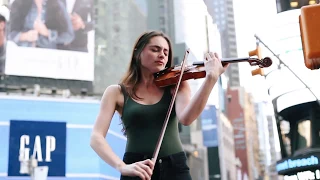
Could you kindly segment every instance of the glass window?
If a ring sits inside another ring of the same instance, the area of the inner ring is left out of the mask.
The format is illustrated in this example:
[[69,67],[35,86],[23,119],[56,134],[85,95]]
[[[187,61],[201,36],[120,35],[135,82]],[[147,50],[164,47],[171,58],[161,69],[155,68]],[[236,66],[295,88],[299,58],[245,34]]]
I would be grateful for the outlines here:
[[160,4],[159,9],[160,14],[165,14],[165,9],[163,5],[161,5]]
[[159,20],[160,25],[164,25],[165,23],[165,18],[164,17],[160,17]]
[[291,146],[290,129],[290,123],[287,121],[283,120],[280,122],[281,138],[283,142],[284,148],[284,149],[287,155],[291,155]]
[[311,121],[309,120],[302,120],[297,123],[297,127],[296,142],[296,150],[303,149],[309,147],[310,147],[311,143]]

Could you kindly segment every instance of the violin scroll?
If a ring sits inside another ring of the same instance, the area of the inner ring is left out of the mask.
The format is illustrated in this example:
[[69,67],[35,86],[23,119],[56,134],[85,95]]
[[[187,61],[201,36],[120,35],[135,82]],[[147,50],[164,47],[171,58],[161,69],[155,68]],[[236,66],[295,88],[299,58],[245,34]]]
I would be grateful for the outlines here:
[[262,59],[262,61],[264,65],[263,67],[270,67],[272,65],[272,61],[270,57],[264,57],[266,58]]
[[272,61],[270,57],[266,57],[262,59],[261,60],[256,58],[252,58],[248,60],[249,64],[252,66],[258,65],[260,68],[264,68],[268,67],[272,65]]

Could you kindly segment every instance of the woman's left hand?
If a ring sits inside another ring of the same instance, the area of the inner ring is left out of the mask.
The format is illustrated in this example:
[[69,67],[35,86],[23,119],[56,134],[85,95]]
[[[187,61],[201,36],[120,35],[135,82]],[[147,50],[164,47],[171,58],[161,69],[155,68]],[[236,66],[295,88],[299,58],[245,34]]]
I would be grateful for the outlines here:
[[221,74],[225,72],[226,68],[230,65],[228,64],[224,66],[223,66],[221,61],[217,53],[215,53],[209,52],[211,53],[206,53],[205,57],[205,61],[204,63],[206,70],[206,76],[210,78],[218,79]]

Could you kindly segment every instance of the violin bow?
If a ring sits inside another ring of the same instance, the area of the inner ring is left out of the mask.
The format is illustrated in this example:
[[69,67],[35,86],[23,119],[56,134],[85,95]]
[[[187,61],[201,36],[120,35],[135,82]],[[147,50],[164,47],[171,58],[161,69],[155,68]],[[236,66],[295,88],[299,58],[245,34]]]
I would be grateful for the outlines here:
[[177,84],[175,90],[174,95],[171,100],[170,104],[169,109],[166,116],[165,121],[164,123],[159,137],[156,146],[152,159],[153,162],[155,163],[157,159],[160,149],[163,139],[167,126],[170,116],[174,103],[182,78],[184,71],[185,70],[184,65],[189,53],[190,49],[187,49],[185,54],[184,57],[181,68],[181,72],[178,83]]

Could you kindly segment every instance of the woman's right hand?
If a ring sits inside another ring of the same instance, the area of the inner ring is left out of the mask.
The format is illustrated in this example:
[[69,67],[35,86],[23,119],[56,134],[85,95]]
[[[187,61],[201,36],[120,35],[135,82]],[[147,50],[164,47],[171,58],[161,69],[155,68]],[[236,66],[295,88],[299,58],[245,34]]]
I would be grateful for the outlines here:
[[120,169],[120,173],[124,176],[130,176],[132,177],[137,176],[141,178],[143,180],[150,180],[153,172],[154,167],[154,163],[149,159],[146,160],[137,162],[136,162],[132,164],[122,166]]

